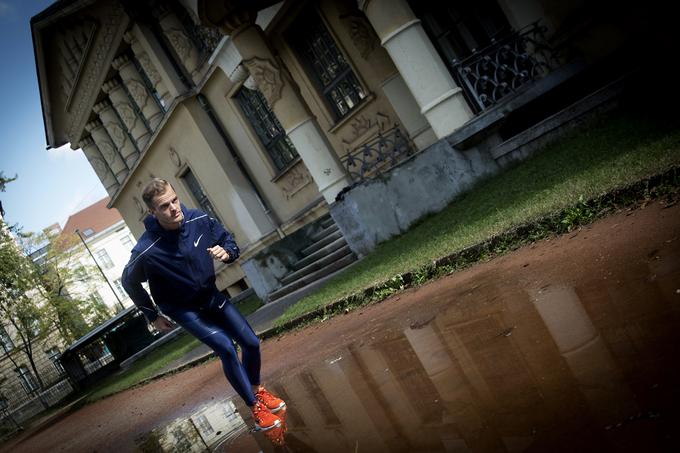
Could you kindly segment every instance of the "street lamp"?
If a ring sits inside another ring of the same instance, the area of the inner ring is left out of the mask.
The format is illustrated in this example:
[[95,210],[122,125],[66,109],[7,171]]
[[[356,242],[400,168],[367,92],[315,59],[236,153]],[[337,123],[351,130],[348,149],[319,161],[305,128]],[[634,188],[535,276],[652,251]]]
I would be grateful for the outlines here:
[[117,300],[123,310],[126,308],[122,303],[117,293],[112,286],[108,279],[87,245],[84,239],[81,235],[79,229],[75,229],[75,232],[78,236],[95,263],[99,271],[113,293]]

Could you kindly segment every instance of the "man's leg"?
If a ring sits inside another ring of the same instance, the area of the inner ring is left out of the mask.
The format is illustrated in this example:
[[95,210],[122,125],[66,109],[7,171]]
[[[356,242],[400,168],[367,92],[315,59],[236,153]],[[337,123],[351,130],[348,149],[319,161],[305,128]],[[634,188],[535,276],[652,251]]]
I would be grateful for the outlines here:
[[261,384],[260,375],[261,362],[260,347],[260,341],[247,321],[234,305],[225,300],[220,309],[220,313],[226,322],[229,333],[241,347],[242,351],[242,362],[252,386],[252,390],[256,398],[263,403],[271,412],[275,413],[287,406],[284,401],[268,392]]
[[221,359],[225,375],[228,381],[249,407],[253,406],[257,400],[252,390],[249,375],[241,363],[231,338],[228,333],[218,320],[214,320],[201,311],[185,311],[179,314],[172,316],[174,320],[195,337],[210,347]]

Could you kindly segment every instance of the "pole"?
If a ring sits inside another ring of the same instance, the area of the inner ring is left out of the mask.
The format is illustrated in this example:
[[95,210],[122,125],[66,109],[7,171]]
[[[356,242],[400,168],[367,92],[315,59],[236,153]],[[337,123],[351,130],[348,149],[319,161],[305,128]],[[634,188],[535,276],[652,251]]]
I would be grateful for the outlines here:
[[75,229],[75,231],[78,236],[95,263],[99,271],[113,293],[117,300],[123,310],[126,308],[122,303],[118,295],[114,289],[100,266],[83,238],[80,233],[79,229]]

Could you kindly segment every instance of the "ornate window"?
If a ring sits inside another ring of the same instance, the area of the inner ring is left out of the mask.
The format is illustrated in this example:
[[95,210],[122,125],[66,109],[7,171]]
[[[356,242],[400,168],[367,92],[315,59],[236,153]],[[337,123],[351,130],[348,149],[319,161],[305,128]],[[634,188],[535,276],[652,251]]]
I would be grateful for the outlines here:
[[312,10],[300,14],[291,27],[288,36],[288,40],[321,93],[336,116],[336,120],[344,117],[366,97],[366,93],[359,83],[357,78],[318,14]]
[[240,106],[262,144],[272,160],[275,166],[279,171],[285,168],[299,156],[294,146],[285,133],[281,125],[271,109],[264,96],[257,90],[251,90],[246,87],[242,87],[235,96]]
[[182,177],[187,187],[202,210],[211,217],[219,220],[219,219],[213,206],[204,190],[190,168],[187,168]]

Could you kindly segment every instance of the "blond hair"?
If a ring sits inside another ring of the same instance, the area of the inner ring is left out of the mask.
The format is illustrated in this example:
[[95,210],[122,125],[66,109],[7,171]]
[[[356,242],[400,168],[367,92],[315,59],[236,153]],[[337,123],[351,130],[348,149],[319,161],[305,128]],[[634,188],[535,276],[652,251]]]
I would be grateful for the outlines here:
[[171,185],[168,181],[160,178],[153,178],[144,188],[142,192],[142,198],[145,203],[150,209],[154,208],[153,201],[154,197],[161,194],[165,193]]

